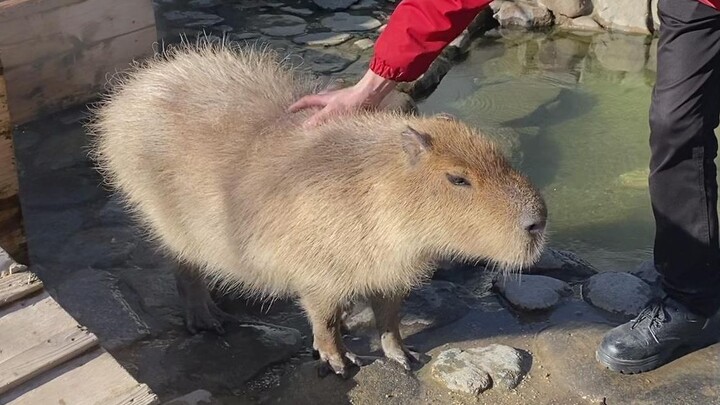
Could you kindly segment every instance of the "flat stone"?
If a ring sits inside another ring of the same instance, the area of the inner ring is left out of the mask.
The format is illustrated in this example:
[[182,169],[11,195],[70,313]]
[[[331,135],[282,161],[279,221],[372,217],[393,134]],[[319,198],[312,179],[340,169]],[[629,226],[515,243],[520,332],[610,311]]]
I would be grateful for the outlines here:
[[393,90],[386,96],[378,106],[379,109],[390,111],[394,111],[405,114],[415,114],[419,111],[416,102],[408,94]]
[[366,31],[375,29],[381,26],[381,24],[377,19],[366,16],[356,16],[340,12],[342,13],[336,13],[331,16],[323,18],[320,23],[324,26],[337,32],[356,31]]
[[245,32],[243,33],[234,33],[229,35],[230,38],[235,41],[243,41],[245,40],[258,38],[261,36],[259,33],[251,32]]
[[592,2],[589,0],[539,0],[539,4],[545,7],[551,11],[556,15],[562,15],[571,18],[588,15],[592,10]]
[[583,285],[583,297],[589,303],[597,307],[606,311],[630,317],[637,315],[650,300],[653,296],[652,290],[648,284],[637,277],[627,273],[613,272],[599,273],[587,280]]
[[150,335],[150,328],[126,299],[116,278],[106,271],[87,268],[75,272],[56,288],[55,296],[61,306],[69,312],[80,323],[97,335],[104,347],[111,350],[121,348]]
[[212,394],[206,390],[200,389],[201,390],[196,390],[188,394],[175,398],[163,404],[165,405],[208,405],[213,403],[214,401]]
[[612,71],[633,72],[639,72],[643,70],[646,64],[646,52],[645,37],[637,35],[607,34],[603,34],[594,37],[591,48],[600,64],[605,68]]
[[80,170],[70,169],[65,170],[52,172],[46,174],[26,178],[21,181],[22,192],[20,196],[24,208],[53,208],[57,209],[84,204],[103,198],[103,189],[98,180],[87,175],[87,169]]
[[214,393],[240,391],[246,388],[247,382],[257,376],[270,365],[286,361],[297,353],[303,345],[301,334],[295,329],[272,325],[227,323],[225,327],[226,333],[221,336],[211,333],[204,333],[189,335],[183,331],[175,337],[153,339],[134,350],[126,358],[127,364],[138,364],[136,378],[159,390],[174,387],[182,387],[185,392],[201,389]]
[[[465,315],[469,309],[466,299],[470,299],[470,293],[462,287],[447,281],[434,280],[419,289],[413,290],[403,304],[401,312],[401,332],[402,336],[408,336],[427,330],[440,327],[451,323]],[[367,302],[358,302],[348,313],[344,321],[347,328],[352,331],[370,331],[374,326],[374,314]]]
[[282,37],[285,36],[292,36],[304,33],[307,25],[306,21],[300,17],[287,14],[276,15],[270,14],[262,14],[255,17],[259,22],[261,27],[260,30],[265,35]]
[[526,275],[521,275],[518,280],[511,276],[505,280],[500,280],[495,284],[501,294],[516,308],[527,311],[542,310],[548,309],[556,305],[559,301],[561,297],[570,295],[573,292],[568,284],[560,280],[546,276]]
[[188,5],[194,8],[210,8],[218,6],[223,4],[223,0],[189,0]]
[[300,44],[304,44],[312,46],[326,46],[324,47],[340,45],[352,38],[352,35],[345,33],[323,32],[321,33],[315,33],[303,35],[293,38],[293,42]]
[[198,11],[183,11],[173,10],[163,14],[166,19],[174,23],[183,24],[187,27],[210,26],[217,24],[225,20],[223,18],[214,14]]
[[316,73],[325,74],[339,72],[345,69],[359,57],[357,54],[352,55],[322,52],[311,49],[303,53],[305,64]]
[[374,45],[374,41],[370,39],[364,38],[354,42],[354,45],[362,50],[366,50],[372,48]]
[[561,390],[574,393],[578,399],[583,398],[582,403],[594,404],[717,404],[720,397],[720,379],[717,378],[720,364],[720,344],[713,345],[675,360],[653,371],[634,375],[627,375],[607,370],[595,360],[595,352],[604,334],[613,326],[600,324],[564,323],[544,330],[535,338],[533,366],[540,365],[551,380],[552,384]]
[[543,275],[559,279],[570,283],[571,282],[583,281],[598,273],[596,268],[578,256],[571,252],[558,250],[551,248],[546,248],[543,252],[538,262],[525,272],[526,273]]
[[593,0],[594,15],[597,22],[604,27],[612,31],[619,31],[642,34],[650,34],[647,24],[648,15],[649,11],[648,2],[632,0]]
[[313,11],[309,9],[305,8],[299,8],[287,6],[283,6],[285,7],[280,7],[280,11],[281,10],[288,13],[301,16],[311,16],[313,13]]
[[524,368],[524,354],[517,349],[503,345],[493,344],[489,346],[464,350],[455,348],[446,350],[440,353],[433,362],[431,371],[433,378],[446,385],[448,389],[475,395],[480,394],[492,386],[501,387],[508,389],[512,389],[516,387],[527,372]]
[[84,229],[77,232],[65,241],[62,249],[56,253],[56,262],[74,266],[90,266],[102,269],[118,266],[125,263],[141,238],[140,234],[130,227],[120,226],[110,226]]
[[360,2],[350,7],[351,10],[372,9],[379,7],[377,1],[373,0],[361,0]]
[[358,0],[312,0],[316,5],[323,9],[334,11],[339,10],[343,10],[348,8],[354,4],[358,2]]

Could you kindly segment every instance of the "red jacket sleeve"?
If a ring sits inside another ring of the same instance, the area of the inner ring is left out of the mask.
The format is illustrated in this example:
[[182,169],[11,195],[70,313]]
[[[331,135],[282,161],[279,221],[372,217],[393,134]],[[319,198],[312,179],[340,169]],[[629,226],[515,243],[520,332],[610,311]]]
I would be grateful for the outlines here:
[[466,28],[484,7],[488,6],[491,0],[402,0],[390,17],[388,24],[376,42],[374,55],[370,63],[370,69],[375,73],[387,79],[398,81],[412,81],[422,75],[447,45],[451,42]]

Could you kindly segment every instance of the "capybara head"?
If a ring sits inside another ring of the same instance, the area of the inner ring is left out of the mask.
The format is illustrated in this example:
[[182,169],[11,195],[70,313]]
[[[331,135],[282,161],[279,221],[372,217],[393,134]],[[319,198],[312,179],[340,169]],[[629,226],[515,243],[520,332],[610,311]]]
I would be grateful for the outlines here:
[[433,235],[427,240],[443,254],[474,260],[485,259],[506,270],[518,270],[537,261],[545,243],[546,206],[543,198],[527,178],[512,167],[497,145],[481,134],[447,115],[439,115],[418,121],[414,127],[408,126],[400,136],[405,157],[404,172],[399,178],[406,186],[399,185],[408,201],[404,202],[413,212],[413,217],[422,219],[423,234]]

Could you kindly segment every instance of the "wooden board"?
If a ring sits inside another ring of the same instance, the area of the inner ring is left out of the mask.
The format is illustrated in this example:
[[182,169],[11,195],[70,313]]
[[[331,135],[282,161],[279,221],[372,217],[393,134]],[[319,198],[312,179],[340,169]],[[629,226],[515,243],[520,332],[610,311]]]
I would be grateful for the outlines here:
[[0,0],[0,59],[4,65],[10,113],[16,125],[27,122],[43,114],[52,112],[93,99],[105,84],[108,74],[127,68],[132,61],[150,55],[157,38],[152,0]]
[[12,138],[12,129],[7,100],[7,93],[4,79],[3,68],[0,60],[0,247],[20,261],[26,261],[27,257],[25,250],[25,240],[23,231],[21,210],[18,192],[18,182]]
[[32,273],[24,272],[1,276],[0,279],[0,307],[18,300],[34,293],[42,289],[43,285]]
[[[0,404],[59,404],[106,405],[121,404],[148,405],[157,403],[157,398],[145,384],[139,383],[100,346],[96,337],[79,324],[57,304],[55,300],[45,292],[41,291],[0,308]],[[27,277],[29,273],[17,273]]]

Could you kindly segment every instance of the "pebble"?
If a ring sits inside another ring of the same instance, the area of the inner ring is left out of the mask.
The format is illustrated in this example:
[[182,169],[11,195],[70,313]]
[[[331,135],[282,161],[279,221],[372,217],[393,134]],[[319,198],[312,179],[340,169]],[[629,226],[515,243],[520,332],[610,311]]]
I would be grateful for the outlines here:
[[325,27],[329,28],[336,32],[357,31],[366,31],[375,29],[381,26],[381,22],[374,18],[366,16],[354,16],[347,13],[340,12],[332,15],[333,16],[326,17],[321,20],[321,24]]
[[352,63],[359,58],[359,55],[341,55],[333,53],[329,53],[321,52],[310,49],[304,53],[304,58],[306,65],[310,67],[315,73],[325,74],[339,72],[345,69]]
[[362,50],[366,50],[371,48],[374,46],[374,42],[370,39],[365,38],[354,42],[354,45],[361,49]]
[[559,301],[561,297],[570,295],[572,291],[569,285],[565,282],[551,277],[535,275],[521,275],[519,279],[510,279],[498,281],[495,285],[504,297],[516,308],[527,311],[540,310],[548,309],[556,305]]
[[644,307],[653,296],[651,288],[648,284],[639,278],[628,273],[616,272],[599,273],[587,280],[583,285],[583,296],[586,301],[592,305],[606,311],[630,317],[637,315]]
[[287,6],[283,7],[279,9],[281,10],[288,13],[297,15],[302,16],[309,16],[313,14],[313,11],[309,9],[305,8],[298,8]]
[[440,382],[446,385],[448,389],[474,395],[478,395],[493,386],[513,389],[519,384],[526,372],[523,368],[523,353],[515,348],[497,344],[464,350],[456,348],[446,350],[440,353],[432,364],[431,372],[433,377]]
[[303,35],[293,38],[293,42],[300,44],[304,44],[312,46],[335,46],[343,43],[352,38],[352,35],[345,33],[321,32],[323,33],[316,33]]

